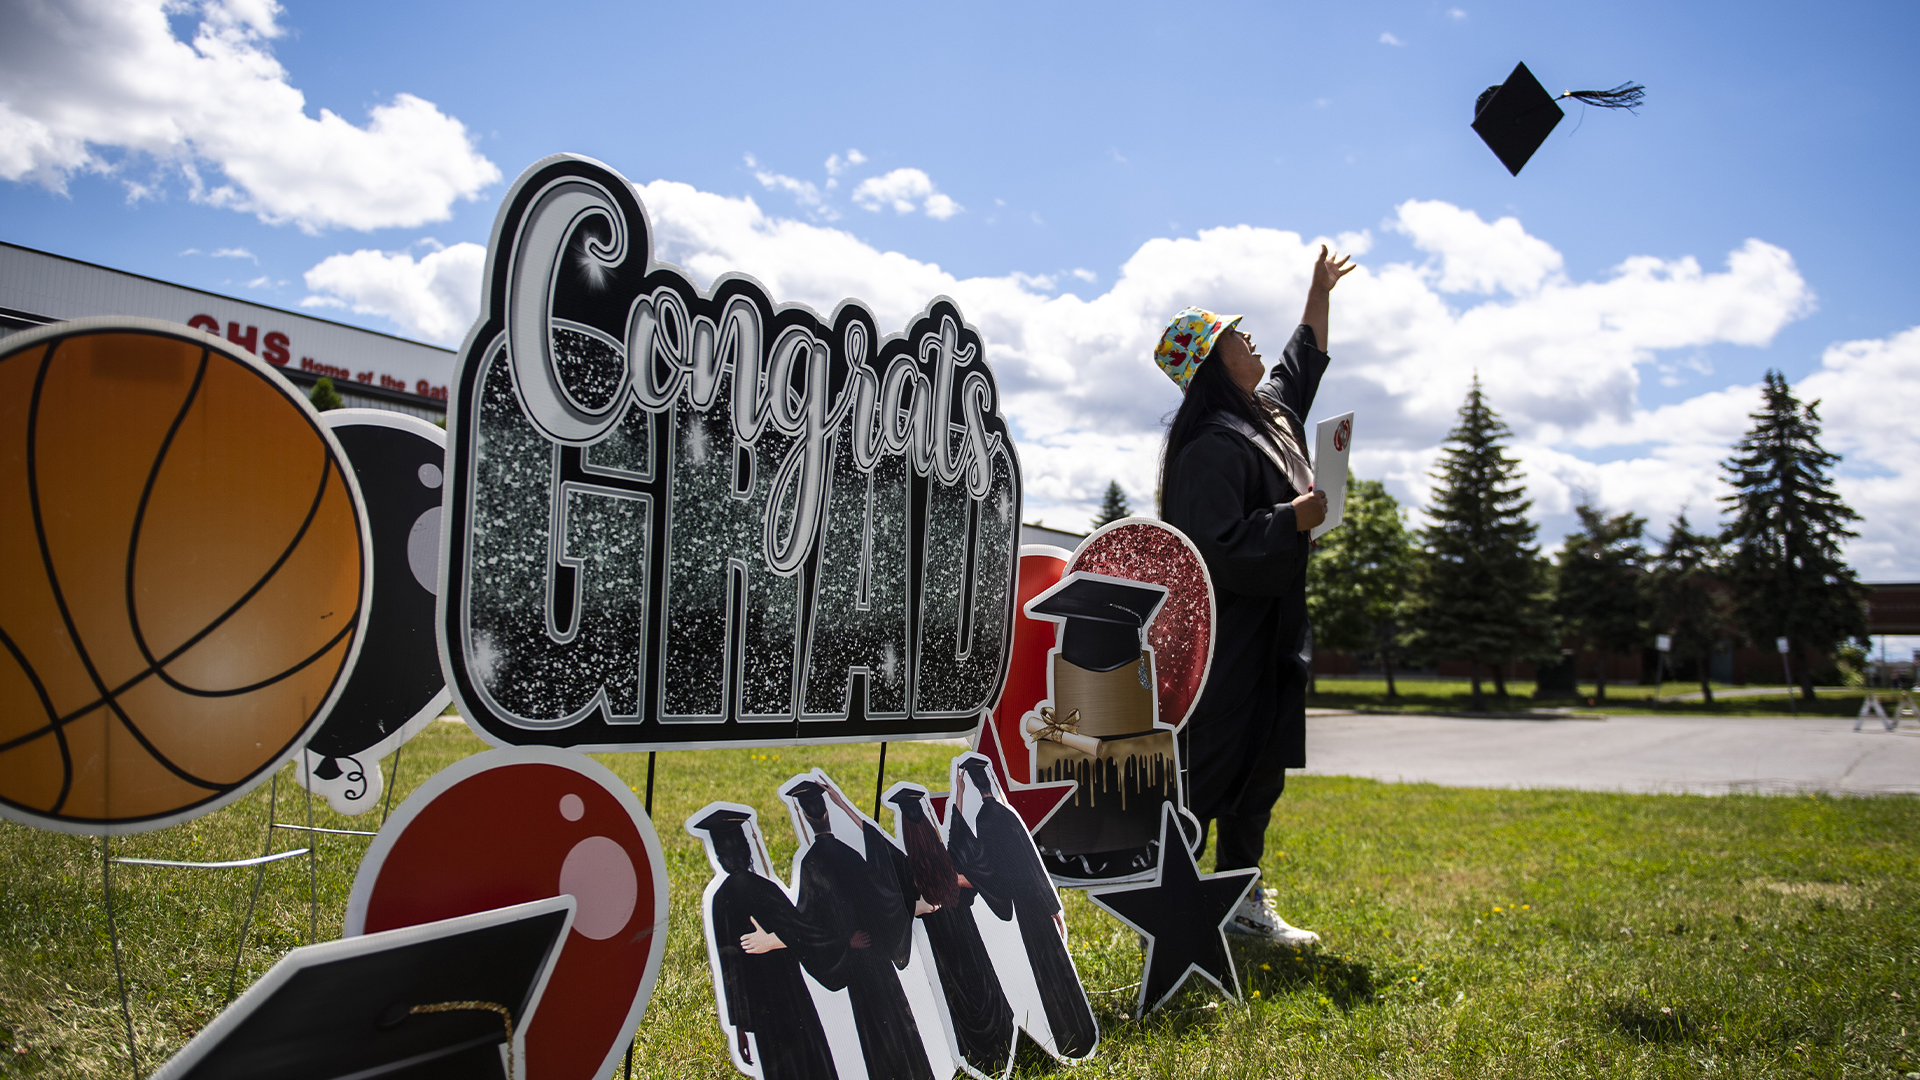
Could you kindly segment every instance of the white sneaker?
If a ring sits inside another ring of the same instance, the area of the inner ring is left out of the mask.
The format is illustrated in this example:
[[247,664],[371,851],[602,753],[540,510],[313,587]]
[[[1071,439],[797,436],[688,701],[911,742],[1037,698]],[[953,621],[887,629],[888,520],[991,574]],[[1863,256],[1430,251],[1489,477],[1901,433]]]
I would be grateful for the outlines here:
[[1259,889],[1243,899],[1224,928],[1228,933],[1259,938],[1295,948],[1302,948],[1319,944],[1320,938],[1317,933],[1292,926],[1277,914],[1273,904],[1278,889]]

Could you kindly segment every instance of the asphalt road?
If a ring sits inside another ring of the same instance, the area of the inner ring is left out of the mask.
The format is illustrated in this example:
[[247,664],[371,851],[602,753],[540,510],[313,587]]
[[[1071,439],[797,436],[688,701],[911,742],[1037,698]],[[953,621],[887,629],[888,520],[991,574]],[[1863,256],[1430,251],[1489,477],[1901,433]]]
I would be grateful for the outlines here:
[[1894,732],[1884,732],[1876,720],[1856,734],[1851,718],[1613,716],[1605,720],[1490,720],[1408,715],[1320,714],[1308,715],[1308,773],[1475,787],[1556,788],[1625,792],[1723,794],[1731,792],[1870,794],[1920,794],[1920,729],[1910,719]]

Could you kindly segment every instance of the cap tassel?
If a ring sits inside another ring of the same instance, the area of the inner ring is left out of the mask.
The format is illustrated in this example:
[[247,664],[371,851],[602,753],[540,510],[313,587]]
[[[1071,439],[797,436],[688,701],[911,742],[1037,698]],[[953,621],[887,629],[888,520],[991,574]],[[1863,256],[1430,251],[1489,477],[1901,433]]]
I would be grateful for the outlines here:
[[1642,84],[1627,82],[1607,90],[1570,90],[1563,93],[1560,98],[1573,98],[1586,104],[1602,108],[1636,110],[1644,102],[1645,88]]

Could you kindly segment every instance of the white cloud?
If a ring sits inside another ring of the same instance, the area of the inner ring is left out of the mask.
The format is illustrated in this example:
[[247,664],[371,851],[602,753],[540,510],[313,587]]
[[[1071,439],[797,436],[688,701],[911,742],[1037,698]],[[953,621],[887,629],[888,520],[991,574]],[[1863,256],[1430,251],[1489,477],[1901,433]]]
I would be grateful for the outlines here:
[[1456,20],[1463,20],[1467,18],[1467,12],[1459,7],[1453,7],[1448,10],[1447,14],[1452,18]]
[[210,253],[210,257],[219,258],[232,258],[245,259],[258,264],[258,258],[249,251],[243,248],[219,248]]
[[1487,224],[1475,212],[1443,202],[1410,200],[1397,207],[1397,219],[1387,226],[1408,236],[1416,248],[1438,257],[1439,263],[1435,286],[1443,292],[1469,291],[1489,294],[1498,289],[1517,294],[1534,292],[1549,279],[1560,280],[1564,259],[1548,243],[1526,234],[1519,221],[1511,215]]
[[[1760,401],[1754,385],[1732,385],[1653,409],[1640,403],[1640,380],[1713,346],[1762,346],[1813,307],[1812,293],[1786,250],[1747,240],[1710,271],[1693,258],[1629,257],[1593,280],[1571,280],[1557,251],[1507,218],[1490,223],[1447,203],[1403,203],[1388,227],[1414,238],[1426,261],[1362,266],[1334,294],[1332,365],[1315,413],[1357,410],[1355,467],[1417,505],[1428,496],[1437,453],[1474,374],[1510,427],[1549,547],[1567,530],[1577,491],[1648,516],[1659,533],[1683,506],[1698,526],[1718,518],[1721,462]],[[1319,243],[1365,254],[1372,239],[1364,231],[1326,238],[1240,225],[1141,244],[1103,293],[1088,299],[1056,292],[1052,275],[960,278],[931,263],[875,248],[842,229],[767,214],[751,198],[729,198],[667,180],[638,187],[655,229],[658,258],[683,266],[703,287],[728,270],[752,273],[781,301],[799,301],[827,313],[848,296],[866,300],[884,330],[902,328],[934,295],[952,295],[985,337],[1023,462],[1028,518],[1073,525],[1090,517],[1108,481],[1117,478],[1137,508],[1152,507],[1162,418],[1178,406],[1179,394],[1148,359],[1165,317],[1189,303],[1240,313],[1270,360],[1296,324]],[[1833,346],[1795,391],[1822,404],[1827,446],[1848,456],[1839,473],[1842,495],[1868,519],[1851,555],[1869,578],[1920,577],[1920,556],[1900,533],[1920,506],[1920,436],[1886,420],[1920,411],[1920,327],[1887,338]],[[329,301],[387,315],[425,337],[457,339],[477,308],[482,252],[470,243],[419,259],[374,251],[335,256],[308,274],[308,287]]]
[[876,212],[889,205],[897,214],[912,213],[916,208],[917,199],[930,217],[944,220],[961,212],[964,208],[949,197],[938,192],[928,174],[918,168],[897,168],[881,176],[868,178],[855,187],[852,193],[853,202],[865,209]]
[[[868,159],[859,149],[849,149],[844,159],[839,153],[831,154],[824,164],[830,178],[837,178],[852,167],[865,163]],[[830,185],[835,181],[830,180]]]
[[1403,46],[1404,42],[1395,35],[1390,32],[1382,32],[1379,38],[1379,43],[1392,46]]
[[[310,232],[331,227],[374,229],[446,219],[455,200],[472,199],[500,178],[499,170],[477,151],[464,125],[417,96],[402,93],[371,109],[366,126],[356,126],[327,108],[310,117],[304,96],[272,53],[269,42],[283,34],[274,0],[84,0],[58,5],[42,0],[0,3],[0,177],[64,191],[69,176],[83,172],[118,175],[132,199],[157,197],[159,179],[125,176],[142,159],[183,180],[193,200],[247,212],[271,223],[291,222]],[[168,16],[198,20],[191,42],[175,38]]]
[[[754,170],[754,176],[765,189],[786,192],[803,206],[810,208],[811,216],[832,220],[839,216],[837,211],[824,203],[821,189],[813,183],[761,168],[754,155],[749,154],[745,156],[745,163]],[[835,183],[829,179],[829,187]]]
[[417,260],[410,253],[363,250],[330,256],[306,272],[303,282],[313,293],[301,301],[303,307],[337,307],[388,318],[408,335],[444,345],[457,345],[477,315],[486,248],[470,242],[444,247],[428,242],[434,249]]
[[1098,281],[1098,275],[1094,271],[1083,268],[1076,268],[1071,271],[1072,276],[1089,283]]

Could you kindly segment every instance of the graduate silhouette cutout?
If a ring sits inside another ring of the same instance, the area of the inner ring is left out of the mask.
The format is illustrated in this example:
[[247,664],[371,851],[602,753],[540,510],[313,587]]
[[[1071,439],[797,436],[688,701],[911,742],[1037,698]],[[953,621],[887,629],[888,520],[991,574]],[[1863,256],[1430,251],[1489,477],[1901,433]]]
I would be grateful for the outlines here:
[[1098,1042],[1097,1024],[1067,948],[1063,909],[1057,891],[1020,816],[1007,806],[987,758],[975,752],[954,758],[951,799],[947,811],[947,837],[953,865],[995,917],[1016,923],[1050,1037],[1041,1039],[1028,1020],[1021,1023],[1049,1054],[1062,1059],[1083,1059],[1092,1053]]
[[928,1080],[952,1075],[943,1040],[936,1064],[914,1012],[900,974],[913,963],[914,909],[902,892],[890,840],[878,826],[858,813],[824,776],[812,773],[790,782],[779,792],[789,805],[802,846],[798,855],[795,942],[774,942],[772,934],[752,934],[742,945],[747,952],[783,945],[797,949],[808,975],[829,991],[845,990],[867,1076],[892,1080]]
[[[774,878],[753,809],[735,804],[710,804],[687,820],[687,831],[704,842],[715,876],[703,895],[703,912],[708,932],[709,954],[723,1026],[732,1030],[730,1050],[740,1071],[769,1080],[833,1076],[835,1069],[829,1044],[803,974],[799,952],[783,942],[805,940],[792,899]],[[747,945],[756,933],[781,939],[783,946],[749,951]]]
[[925,931],[952,1026],[961,1066],[974,1075],[998,1079],[1010,1071],[1017,1030],[1013,1012],[976,919],[977,890],[956,868],[943,836],[928,810],[928,793],[923,786],[902,782],[889,789],[884,799],[895,808],[897,835],[905,850],[894,853],[903,892]]

